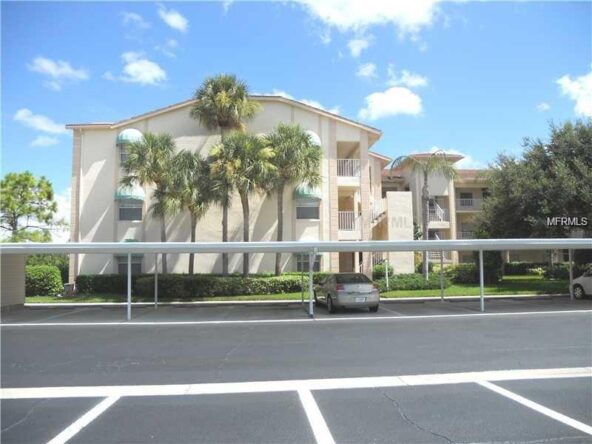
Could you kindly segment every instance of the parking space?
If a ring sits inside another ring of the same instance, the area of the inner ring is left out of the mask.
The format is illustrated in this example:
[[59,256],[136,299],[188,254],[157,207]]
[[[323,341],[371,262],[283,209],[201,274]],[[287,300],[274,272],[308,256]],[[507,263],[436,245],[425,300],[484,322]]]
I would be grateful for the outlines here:
[[[336,442],[340,443],[385,442],[424,443],[441,442],[551,442],[586,443],[592,439],[589,401],[592,397],[592,374],[589,367],[532,371],[500,371],[432,375],[412,375],[395,377],[278,381],[184,385],[85,387],[60,392],[50,388],[37,388],[33,390],[3,390],[2,398],[25,397],[25,399],[4,399],[2,406],[2,442],[101,443],[161,442],[226,443],[262,442],[279,443]],[[489,389],[484,384],[513,389],[532,396],[519,402]],[[104,396],[78,398],[91,394]],[[27,399],[45,395],[51,398]]]

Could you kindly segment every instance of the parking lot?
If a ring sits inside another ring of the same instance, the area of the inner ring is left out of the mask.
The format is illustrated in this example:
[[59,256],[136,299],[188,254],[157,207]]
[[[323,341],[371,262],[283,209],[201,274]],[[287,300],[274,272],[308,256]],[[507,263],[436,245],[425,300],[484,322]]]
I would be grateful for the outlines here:
[[203,442],[207,443],[248,442],[390,442],[413,443],[444,442],[544,442],[583,443],[592,441],[592,302],[562,298],[518,299],[488,300],[486,314],[479,313],[478,301],[385,303],[377,314],[355,309],[329,316],[321,306],[312,321],[300,306],[291,304],[234,305],[134,307],[134,320],[126,323],[123,307],[28,308],[2,314],[2,442]]

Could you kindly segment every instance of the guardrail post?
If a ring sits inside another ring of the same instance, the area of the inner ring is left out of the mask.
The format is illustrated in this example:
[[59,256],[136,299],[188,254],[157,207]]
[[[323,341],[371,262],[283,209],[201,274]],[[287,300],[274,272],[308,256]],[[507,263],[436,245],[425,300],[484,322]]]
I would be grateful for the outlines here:
[[569,248],[568,252],[569,268],[569,289],[570,299],[572,302],[574,298],[573,287],[573,250]]
[[308,269],[309,267],[309,280],[308,284],[309,296],[309,317],[314,319],[314,314],[313,291],[314,293],[313,284],[313,273],[315,256],[315,252],[313,251],[309,253]]
[[441,300],[443,303],[444,299],[444,290],[443,271],[443,251],[441,251],[440,254],[440,292]]
[[158,253],[155,253],[155,261],[154,282],[154,308],[156,309],[158,306]]
[[386,263],[385,271],[386,281],[386,286],[387,292],[389,289],[389,261],[388,257],[389,253],[388,251],[386,254],[387,255],[385,263]]
[[483,250],[479,250],[479,267],[480,289],[480,308],[481,312],[485,312],[484,299],[484,269]]
[[131,320],[131,298],[132,278],[132,257],[131,253],[128,253],[127,262],[127,321]]

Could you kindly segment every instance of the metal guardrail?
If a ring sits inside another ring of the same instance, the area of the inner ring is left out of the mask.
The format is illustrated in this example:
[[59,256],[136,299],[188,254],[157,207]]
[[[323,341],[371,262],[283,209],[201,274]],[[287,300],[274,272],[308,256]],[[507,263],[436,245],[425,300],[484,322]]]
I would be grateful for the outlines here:
[[0,254],[77,253],[130,253],[134,254],[161,253],[281,253],[338,252],[407,251],[476,251],[535,250],[574,249],[592,249],[592,238],[571,238],[561,239],[527,238],[525,239],[464,239],[393,241],[374,240],[370,241],[320,241],[246,242],[125,242],[67,243],[0,243]]

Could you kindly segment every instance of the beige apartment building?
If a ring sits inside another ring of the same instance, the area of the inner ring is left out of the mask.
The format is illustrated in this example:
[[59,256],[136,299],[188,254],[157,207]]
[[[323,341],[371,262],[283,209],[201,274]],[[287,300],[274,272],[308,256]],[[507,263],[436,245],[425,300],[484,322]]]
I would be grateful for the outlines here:
[[[474,239],[475,216],[481,211],[482,203],[488,196],[486,169],[458,169],[457,179],[449,180],[439,174],[432,174],[428,176],[430,196],[429,219],[428,223],[429,239]],[[400,191],[410,191],[412,195],[414,222],[421,227],[422,223],[421,201],[423,181],[423,177],[420,173],[405,169],[398,168],[392,171],[387,169],[382,172],[383,181],[382,188],[384,193]],[[504,253],[504,261],[519,261],[542,262],[546,261],[545,252],[541,251],[514,251]],[[444,263],[453,264],[467,262],[473,262],[473,252],[453,252],[443,252]],[[463,159],[463,155],[447,154],[450,163],[457,163]],[[433,261],[440,262],[440,252],[429,252],[429,258]],[[420,158],[430,157],[433,153],[420,153],[412,155]]]
[[[381,136],[380,130],[303,103],[277,96],[252,96],[263,108],[247,125],[247,131],[257,134],[268,133],[279,123],[299,123],[322,148],[322,185],[316,190],[300,185],[285,192],[284,239],[295,241],[331,240],[335,241],[403,239],[413,239],[412,191],[398,190],[391,192],[383,189],[382,171],[391,159],[369,150]],[[148,211],[153,190],[149,187],[122,188],[119,183],[123,175],[121,167],[129,143],[142,138],[143,132],[168,133],[174,137],[178,150],[185,149],[207,155],[212,146],[220,141],[219,133],[207,129],[189,116],[193,99],[117,122],[71,124],[66,126],[73,131],[71,242],[91,242],[160,241],[160,222]],[[251,197],[251,241],[272,241],[276,239],[277,222],[275,197],[255,193]],[[318,256],[313,269],[327,271],[371,271],[371,266],[387,258],[383,254],[327,253]],[[112,273],[125,272],[128,257],[102,254],[72,256],[70,263],[70,281],[78,274]],[[213,205],[197,225],[197,242],[221,241],[221,208]],[[172,242],[189,241],[189,216],[183,212],[167,219],[167,239]],[[229,237],[231,241],[242,241],[242,215],[240,201],[236,197],[230,210]],[[221,254],[202,254],[196,258],[196,272],[201,273],[221,272]],[[252,254],[250,272],[268,272],[274,269],[274,254]],[[390,253],[389,259],[397,272],[412,272],[413,253]],[[282,266],[285,271],[300,271],[308,268],[308,258],[303,255],[284,254]],[[188,254],[170,254],[168,258],[169,272],[187,273]],[[153,272],[155,268],[155,255],[132,257],[134,272]],[[242,269],[242,254],[230,255],[230,270],[237,273]]]

